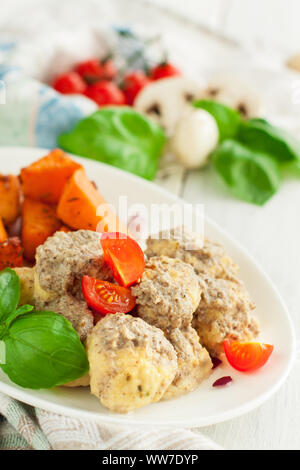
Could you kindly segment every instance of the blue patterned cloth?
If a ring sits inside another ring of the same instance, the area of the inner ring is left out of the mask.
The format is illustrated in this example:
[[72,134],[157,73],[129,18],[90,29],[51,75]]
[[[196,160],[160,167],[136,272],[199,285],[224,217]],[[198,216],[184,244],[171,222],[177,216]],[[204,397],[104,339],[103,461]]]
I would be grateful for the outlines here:
[[[78,121],[96,110],[96,104],[83,95],[63,95],[57,92],[51,87],[31,77],[27,65],[33,59],[31,53],[27,51],[27,57],[24,57],[19,43],[15,42],[0,42],[0,146],[36,146],[50,149],[57,146],[57,139],[59,135],[70,131]],[[107,35],[97,35],[98,41],[102,43],[102,50],[107,53],[113,52],[120,67],[127,70],[147,67],[152,60],[147,56],[151,45],[156,42],[156,38],[144,40],[137,36],[128,29],[115,27],[107,32],[111,37],[111,44],[106,45]],[[49,43],[45,50],[45,57],[42,46],[32,48],[32,54],[39,52],[43,60],[49,52]],[[57,54],[64,57],[63,44],[59,43]],[[40,62],[33,60],[38,69]],[[51,55],[57,46],[53,44]],[[23,67],[19,64],[21,56]],[[41,61],[43,67],[45,61]]]
[[23,74],[22,70],[5,64],[0,64],[0,75],[2,94],[2,104],[0,104],[0,145],[9,145],[36,146],[46,148],[52,148],[57,146],[57,138],[61,133],[70,131],[78,121],[95,110],[95,105],[91,101],[84,97],[66,96],[56,92],[53,88],[28,77]]

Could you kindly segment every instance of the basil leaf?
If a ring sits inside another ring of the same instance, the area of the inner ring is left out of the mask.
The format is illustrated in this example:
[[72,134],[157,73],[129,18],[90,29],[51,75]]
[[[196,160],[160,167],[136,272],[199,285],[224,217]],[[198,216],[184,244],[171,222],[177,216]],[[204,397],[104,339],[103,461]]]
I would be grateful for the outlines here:
[[20,295],[20,283],[19,278],[14,270],[7,268],[0,272],[0,321],[5,321],[10,314],[16,309],[19,301]]
[[13,322],[3,338],[6,348],[6,363],[1,367],[13,382],[23,387],[32,389],[51,388],[79,378],[88,372],[89,366],[86,353],[77,333],[72,326],[70,322],[61,315],[52,312],[40,311],[35,311],[20,316]]
[[212,115],[216,121],[219,131],[219,140],[222,141],[228,138],[232,138],[236,136],[238,132],[239,127],[242,120],[240,113],[237,111],[217,102],[208,100],[201,100],[194,102],[194,107],[204,109]]
[[257,152],[250,149],[233,140],[226,140],[217,148],[212,157],[213,162],[218,172],[235,195],[242,200],[259,205],[263,205],[268,199],[274,195],[279,188],[281,181],[278,165],[269,155]]
[[73,131],[67,134],[62,134],[59,138],[59,145],[64,149],[73,153],[109,164],[130,172],[150,180],[155,177],[158,167],[158,162],[165,143],[165,136],[163,130],[157,125],[141,114],[128,107],[107,107],[97,111],[90,116],[80,121],[73,130]]
[[253,119],[241,123],[238,134],[238,140],[254,150],[265,153],[267,153],[280,163],[295,163],[299,164],[300,160],[300,142],[292,136],[283,130],[277,127],[272,125],[263,119]]
[[11,323],[20,316],[30,312],[34,310],[34,307],[30,305],[24,305],[20,307],[12,313],[9,316],[5,322],[6,327],[10,326]]

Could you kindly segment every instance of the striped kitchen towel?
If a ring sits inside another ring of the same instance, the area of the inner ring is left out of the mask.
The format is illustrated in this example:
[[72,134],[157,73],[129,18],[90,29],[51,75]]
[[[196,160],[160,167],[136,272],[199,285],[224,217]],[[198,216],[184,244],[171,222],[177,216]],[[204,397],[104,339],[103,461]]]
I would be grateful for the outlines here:
[[100,424],[81,420],[60,415],[31,407],[0,393],[0,450],[221,450],[221,447],[203,435],[186,429],[167,429],[163,430],[139,428]]

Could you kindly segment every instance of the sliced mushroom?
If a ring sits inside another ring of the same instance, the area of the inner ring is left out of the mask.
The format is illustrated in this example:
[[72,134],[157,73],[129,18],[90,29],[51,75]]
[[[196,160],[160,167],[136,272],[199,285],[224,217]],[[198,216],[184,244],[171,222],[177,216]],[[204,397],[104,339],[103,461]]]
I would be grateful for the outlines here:
[[181,77],[173,77],[156,81],[150,84],[139,93],[134,103],[134,107],[139,111],[145,114],[163,127],[169,137],[173,134],[176,126],[179,119],[185,112],[191,108],[192,102],[200,97],[203,87],[196,81]]
[[209,80],[207,86],[202,94],[202,98],[217,101],[238,110],[246,118],[258,117],[262,115],[264,110],[264,105],[260,94],[250,84],[235,76],[229,75],[221,74],[213,77]]

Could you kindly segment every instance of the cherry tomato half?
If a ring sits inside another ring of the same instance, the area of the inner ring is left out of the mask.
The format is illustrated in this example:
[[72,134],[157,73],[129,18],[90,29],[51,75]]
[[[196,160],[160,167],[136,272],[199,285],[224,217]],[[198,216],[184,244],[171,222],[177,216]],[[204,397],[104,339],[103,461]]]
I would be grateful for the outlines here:
[[101,239],[101,243],[104,254],[105,261],[111,269],[115,280],[121,285],[127,287],[133,284],[139,280],[144,272],[145,262],[144,254],[138,243],[127,235],[116,232],[112,233],[103,233]]
[[124,94],[122,90],[113,82],[104,80],[89,86],[85,94],[91,99],[95,101],[99,106],[112,105],[126,105],[126,99]]
[[96,312],[102,315],[110,314],[119,312],[126,313],[132,310],[136,303],[135,297],[133,297],[130,290],[128,289],[109,282],[96,279],[86,275],[82,279],[82,291],[88,306]]
[[225,340],[223,343],[225,354],[230,365],[237,370],[244,372],[254,371],[262,367],[267,361],[274,350],[274,346],[272,345],[256,342],[241,342],[237,341]]
[[168,62],[164,62],[151,69],[150,74],[151,79],[154,80],[158,80],[164,78],[175,76],[179,76],[182,75],[181,71],[176,67]]
[[61,75],[56,78],[53,84],[54,89],[55,89],[61,93],[66,94],[81,94],[85,92],[87,87],[86,83],[84,81],[80,75],[75,72],[69,72]]

